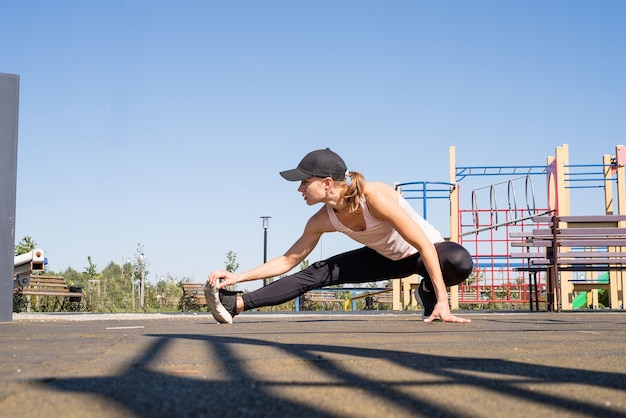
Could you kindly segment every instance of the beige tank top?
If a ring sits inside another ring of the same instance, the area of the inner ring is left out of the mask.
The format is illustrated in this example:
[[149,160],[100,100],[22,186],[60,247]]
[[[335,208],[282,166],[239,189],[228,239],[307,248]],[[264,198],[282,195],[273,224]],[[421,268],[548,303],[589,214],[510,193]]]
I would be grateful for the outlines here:
[[[337,231],[345,234],[356,241],[376,251],[382,255],[393,260],[400,260],[416,253],[418,251],[402,237],[388,222],[379,220],[375,218],[370,214],[364,196],[360,202],[365,220],[366,226],[365,231],[354,231],[348,228],[340,222],[332,208],[326,205],[328,215],[333,226]],[[435,228],[413,209],[409,203],[400,195],[398,195],[399,203],[402,208],[411,216],[426,234],[432,243],[443,241],[443,238],[437,229]]]

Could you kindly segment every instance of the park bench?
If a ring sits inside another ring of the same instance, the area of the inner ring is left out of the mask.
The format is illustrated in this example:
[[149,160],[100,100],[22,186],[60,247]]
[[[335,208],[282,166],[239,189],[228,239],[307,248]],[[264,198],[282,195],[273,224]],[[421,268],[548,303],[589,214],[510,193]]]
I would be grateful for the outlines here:
[[373,301],[375,303],[384,303],[388,304],[393,303],[393,294],[392,289],[388,289],[390,290],[378,293],[374,295],[372,295]]
[[366,291],[360,294],[351,297],[343,301],[344,309],[346,311],[350,310],[350,305],[354,301],[360,299],[365,299],[365,309],[368,310],[374,309],[374,306],[382,303],[389,304],[393,304],[393,289],[389,288],[391,289],[368,291]]
[[204,290],[206,284],[184,282],[181,285],[183,292],[180,302],[180,307],[182,311],[194,311],[206,306],[207,306],[207,303]]
[[[375,292],[371,293],[366,296],[366,309],[374,309],[374,307],[378,308],[380,304],[393,304],[393,292],[391,288],[387,291]],[[368,305],[368,298],[371,301]]]
[[343,304],[345,299],[338,298],[334,291],[325,289],[317,289],[305,293],[303,296],[303,303],[318,303],[322,306],[322,310],[327,304],[332,309],[335,303]]
[[63,276],[36,275],[31,275],[28,284],[21,286],[14,287],[13,294],[26,296],[28,300],[28,307],[30,307],[30,301],[31,297],[47,297],[54,298],[56,301],[54,308],[58,307],[61,309],[66,298],[70,298],[69,302],[79,305],[73,308],[78,308],[84,296],[80,287],[68,286]]
[[[626,269],[626,252],[621,249],[626,246],[626,228],[621,227],[621,223],[626,222],[626,215],[574,216],[539,216],[534,218],[535,224],[544,226],[525,232],[510,233],[512,247],[525,249],[526,251],[509,253],[511,258],[522,260],[522,266],[515,268],[515,270],[529,273],[531,293],[531,310],[534,289],[534,302],[538,309],[537,274],[544,272],[547,276],[546,286],[548,310],[559,309],[559,294],[557,288],[561,272],[605,272]],[[584,275],[569,279],[575,290],[582,291],[609,287],[609,283]]]

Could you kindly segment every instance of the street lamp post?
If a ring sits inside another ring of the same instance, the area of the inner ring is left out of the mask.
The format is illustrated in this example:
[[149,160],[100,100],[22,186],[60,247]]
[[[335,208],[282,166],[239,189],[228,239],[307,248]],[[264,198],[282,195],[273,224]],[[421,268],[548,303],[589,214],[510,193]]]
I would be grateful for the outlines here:
[[[263,263],[267,263],[267,232],[269,225],[269,218],[271,218],[271,216],[261,216],[260,218],[262,219],[263,223],[262,223],[264,231],[264,248]],[[267,286],[267,278],[263,278],[263,286]]]

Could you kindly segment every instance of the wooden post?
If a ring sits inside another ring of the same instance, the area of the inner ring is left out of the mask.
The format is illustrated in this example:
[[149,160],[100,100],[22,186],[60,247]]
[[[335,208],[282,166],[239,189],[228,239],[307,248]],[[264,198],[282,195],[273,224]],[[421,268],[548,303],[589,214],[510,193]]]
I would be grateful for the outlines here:
[[[556,148],[556,167],[557,201],[558,216],[569,216],[571,211],[570,198],[570,193],[569,189],[565,187],[566,181],[566,168],[569,164],[568,144]],[[556,283],[554,307],[556,311],[573,309],[573,286],[571,282],[571,272],[560,272],[559,277],[555,277]],[[567,251],[567,249],[562,250]]]
[[[454,242],[458,242],[459,232],[459,200],[458,185],[456,182],[456,162],[455,147],[450,145],[449,152],[449,183],[454,184],[450,191],[450,241]],[[459,308],[459,286],[457,285],[449,288],[450,296],[450,301],[451,309],[455,310]]]
[[[612,180],[613,182],[613,170],[612,157],[609,155],[603,155],[602,159],[604,178],[604,189],[605,211],[606,216],[615,214],[616,204],[615,206]],[[608,271],[609,281],[609,302],[612,307],[618,302],[616,289],[618,280],[618,273],[615,271]],[[595,293],[592,293],[592,303],[594,307],[598,305],[597,294],[597,289],[595,289]],[[621,226],[619,221],[617,226]]]
[[604,177],[604,186],[605,208],[605,215],[612,215],[615,213],[614,210],[613,191],[612,184],[612,162],[611,164],[612,157],[609,155],[603,155],[602,161]]
[[[619,215],[626,215],[626,175],[624,166],[626,165],[626,148],[622,145],[617,145],[615,152],[615,173],[617,177],[617,210]],[[626,301],[626,274],[621,271],[617,271],[613,276],[609,273],[609,283],[611,308],[615,310],[619,309],[623,309]],[[626,227],[626,222],[621,221],[617,223],[619,227]]]

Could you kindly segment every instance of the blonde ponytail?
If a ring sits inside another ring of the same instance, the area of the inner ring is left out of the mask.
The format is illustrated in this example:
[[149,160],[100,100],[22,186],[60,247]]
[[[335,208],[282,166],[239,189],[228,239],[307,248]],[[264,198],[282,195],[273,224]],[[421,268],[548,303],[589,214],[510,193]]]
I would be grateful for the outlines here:
[[350,184],[346,188],[342,193],[342,196],[346,201],[348,203],[349,213],[358,213],[361,211],[361,207],[360,202],[363,195],[365,183],[365,178],[361,173],[353,171],[347,172],[347,176],[351,178]]

